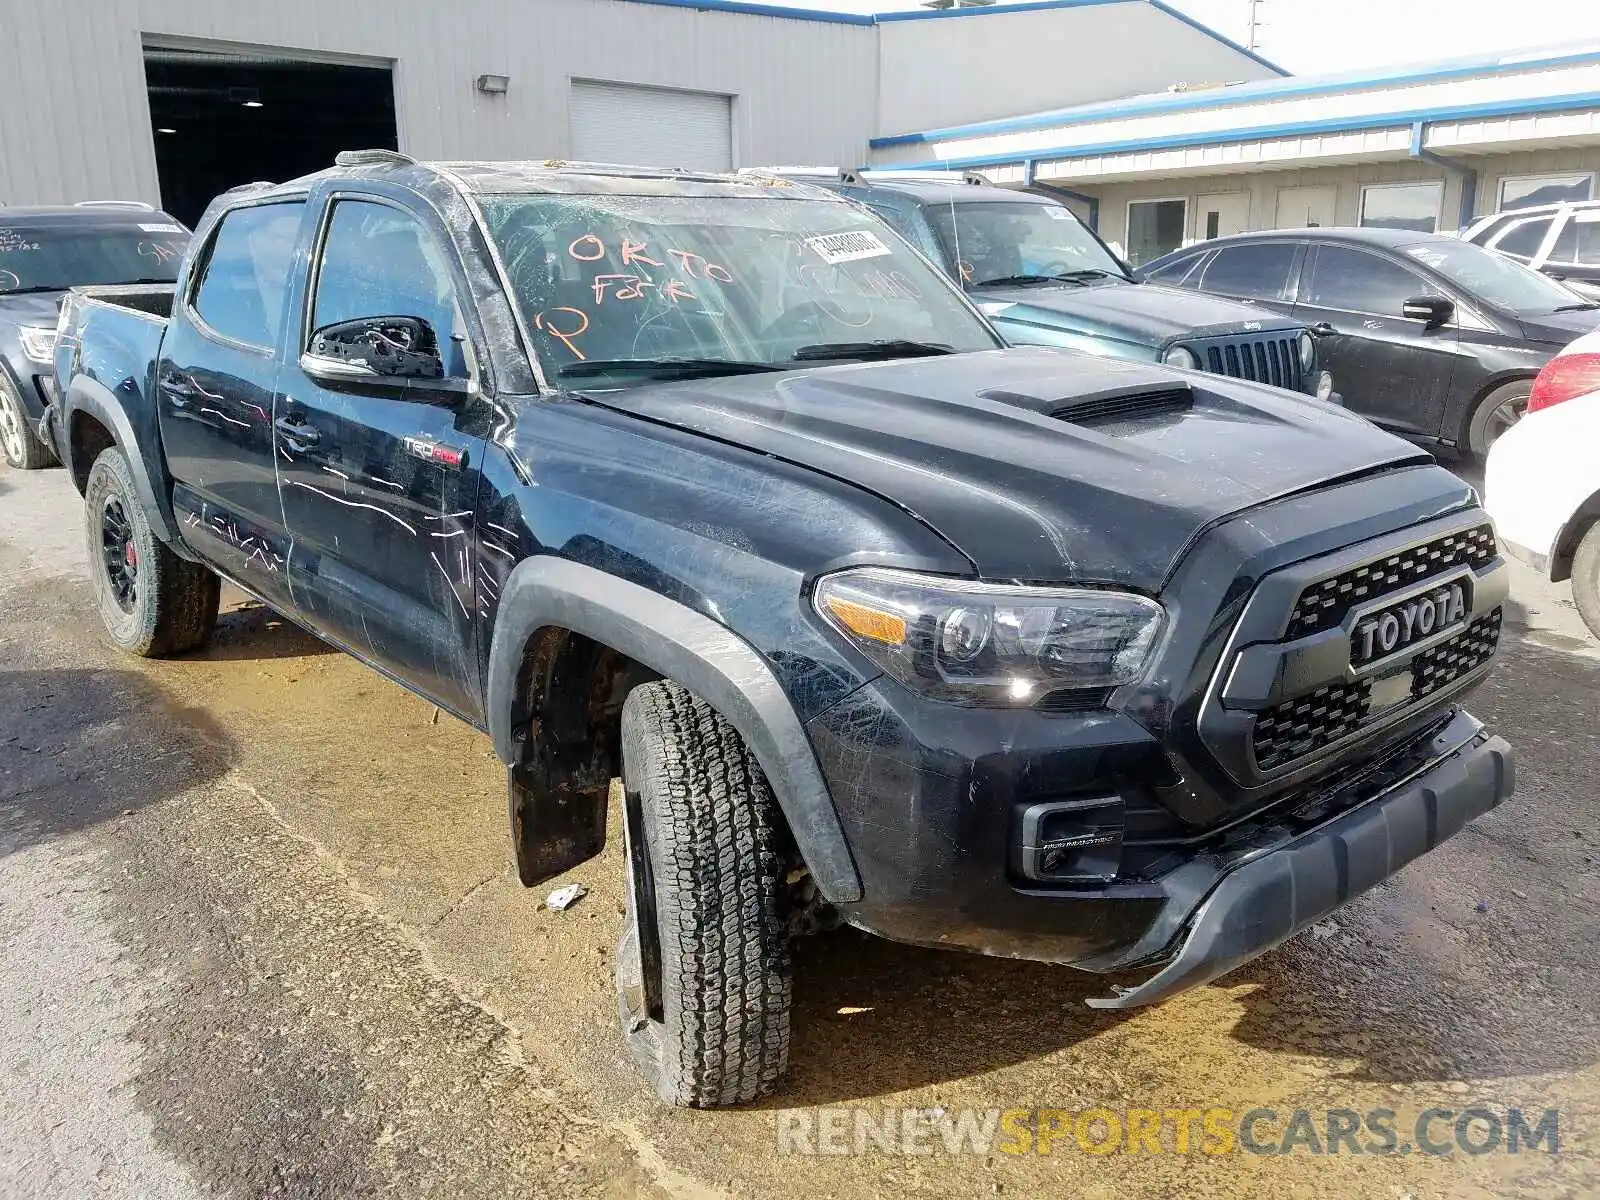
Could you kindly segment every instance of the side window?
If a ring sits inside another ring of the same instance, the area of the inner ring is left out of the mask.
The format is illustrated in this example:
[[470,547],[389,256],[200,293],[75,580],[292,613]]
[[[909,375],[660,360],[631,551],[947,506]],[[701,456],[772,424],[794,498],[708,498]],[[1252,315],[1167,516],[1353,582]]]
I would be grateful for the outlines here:
[[1575,213],[1568,219],[1557,239],[1549,260],[1552,263],[1600,267],[1600,211]]
[[1174,287],[1198,288],[1199,273],[1194,272],[1197,266],[1205,257],[1204,253],[1183,257],[1163,265],[1159,269],[1142,272],[1143,281]]
[[858,197],[870,210],[920,251],[939,261],[939,252],[926,226],[913,211],[894,204]]
[[301,201],[247,207],[233,210],[222,219],[210,245],[203,270],[190,304],[208,328],[226,337],[261,349],[276,349],[281,328],[284,299],[305,202]]
[[1270,242],[1221,247],[1205,269],[1199,285],[1204,291],[1245,298],[1280,299],[1285,295],[1297,248],[1293,242]]
[[1489,243],[1490,247],[1504,254],[1526,261],[1535,256],[1549,231],[1551,224],[1550,217],[1515,222]]
[[1398,317],[1406,299],[1438,293],[1436,289],[1409,271],[1374,254],[1337,245],[1321,245],[1317,249],[1306,302],[1320,307]]
[[444,348],[456,326],[454,279],[447,260],[428,230],[413,216],[389,205],[359,200],[336,200],[328,225],[317,271],[311,330],[342,322],[380,316],[410,316],[428,320]]

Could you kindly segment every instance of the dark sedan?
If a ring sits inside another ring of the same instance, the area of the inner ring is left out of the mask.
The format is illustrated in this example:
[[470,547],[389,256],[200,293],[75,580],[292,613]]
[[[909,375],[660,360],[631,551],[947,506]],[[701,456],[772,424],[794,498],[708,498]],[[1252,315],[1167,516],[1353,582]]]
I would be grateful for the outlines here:
[[38,423],[47,404],[58,315],[65,292],[75,286],[172,282],[188,240],[188,230],[171,216],[143,204],[110,202],[51,208],[0,207],[0,453],[13,469],[31,469],[51,465],[56,457],[38,432]]
[[1420,442],[1483,455],[1496,436],[1522,416],[1534,376],[1563,345],[1600,325],[1600,305],[1513,261],[1453,237],[1400,230],[1356,228],[1315,228],[1264,232],[1214,240],[1173,252],[1147,265],[1142,274],[1152,281],[1243,300],[1305,322],[1319,341],[1319,360],[1333,373],[1347,406],[1388,428]]

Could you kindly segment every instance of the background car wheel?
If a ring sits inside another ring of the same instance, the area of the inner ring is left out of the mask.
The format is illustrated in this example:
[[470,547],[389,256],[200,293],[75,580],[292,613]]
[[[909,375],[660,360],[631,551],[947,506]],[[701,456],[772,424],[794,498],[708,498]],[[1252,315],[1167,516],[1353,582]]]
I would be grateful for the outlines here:
[[119,448],[103,450],[91,469],[85,492],[85,526],[91,578],[108,636],[121,649],[146,657],[180,653],[205,645],[215,627],[220,597],[219,577],[201,565],[180,558],[155,535],[137,499],[131,469]]
[[11,467],[21,470],[32,470],[55,465],[57,461],[54,451],[37,437],[22,404],[9,379],[0,374],[0,450]]
[[1571,586],[1575,604],[1584,622],[1595,637],[1600,638],[1600,521],[1589,527],[1576,548],[1572,566]]
[[1532,385],[1532,380],[1516,380],[1492,389],[1476,406],[1469,421],[1466,440],[1468,450],[1476,459],[1483,460],[1494,440],[1522,418],[1525,413]]
[[785,903],[786,842],[777,806],[765,777],[733,727],[711,707],[677,684],[659,681],[633,689],[624,706],[622,723],[626,858],[628,865],[628,922],[617,956],[617,985],[623,1032],[633,1056],[662,1099],[673,1105],[706,1107],[751,1101],[774,1090],[787,1068],[792,981]]

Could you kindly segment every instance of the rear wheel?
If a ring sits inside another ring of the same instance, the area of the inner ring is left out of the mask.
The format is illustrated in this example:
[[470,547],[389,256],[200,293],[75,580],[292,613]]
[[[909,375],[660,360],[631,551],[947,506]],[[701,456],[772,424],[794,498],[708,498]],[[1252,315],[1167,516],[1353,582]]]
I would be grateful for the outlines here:
[[1595,637],[1600,638],[1600,521],[1590,526],[1579,542],[1574,554],[1572,567],[1571,586],[1575,604],[1584,622]]
[[1473,457],[1482,460],[1495,440],[1525,415],[1533,381],[1524,379],[1513,381],[1493,389],[1475,407],[1469,421],[1466,441],[1467,448]]
[[119,448],[103,450],[91,469],[85,491],[85,524],[91,579],[108,636],[121,649],[146,657],[180,653],[204,646],[214,629],[220,600],[220,580],[208,569],[179,557],[155,535],[138,500],[129,465]]
[[774,1090],[788,1066],[791,968],[785,901],[785,844],[777,806],[765,777],[733,727],[711,707],[677,684],[663,681],[640,686],[630,693],[621,716],[629,920],[616,957],[619,1011],[629,1051],[664,1101],[674,1105],[707,1107],[748,1102]]
[[31,470],[55,465],[57,459],[52,449],[37,437],[21,401],[10,380],[0,373],[0,449],[11,468],[22,470]]

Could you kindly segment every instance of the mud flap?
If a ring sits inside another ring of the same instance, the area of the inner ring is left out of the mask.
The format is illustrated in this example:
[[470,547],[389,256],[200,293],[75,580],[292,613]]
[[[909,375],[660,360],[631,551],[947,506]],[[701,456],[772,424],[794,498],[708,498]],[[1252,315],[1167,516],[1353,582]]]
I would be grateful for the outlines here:
[[591,787],[551,786],[547,774],[534,765],[508,766],[508,803],[513,852],[519,878],[523,886],[531,887],[552,878],[598,855],[604,847],[609,780]]

